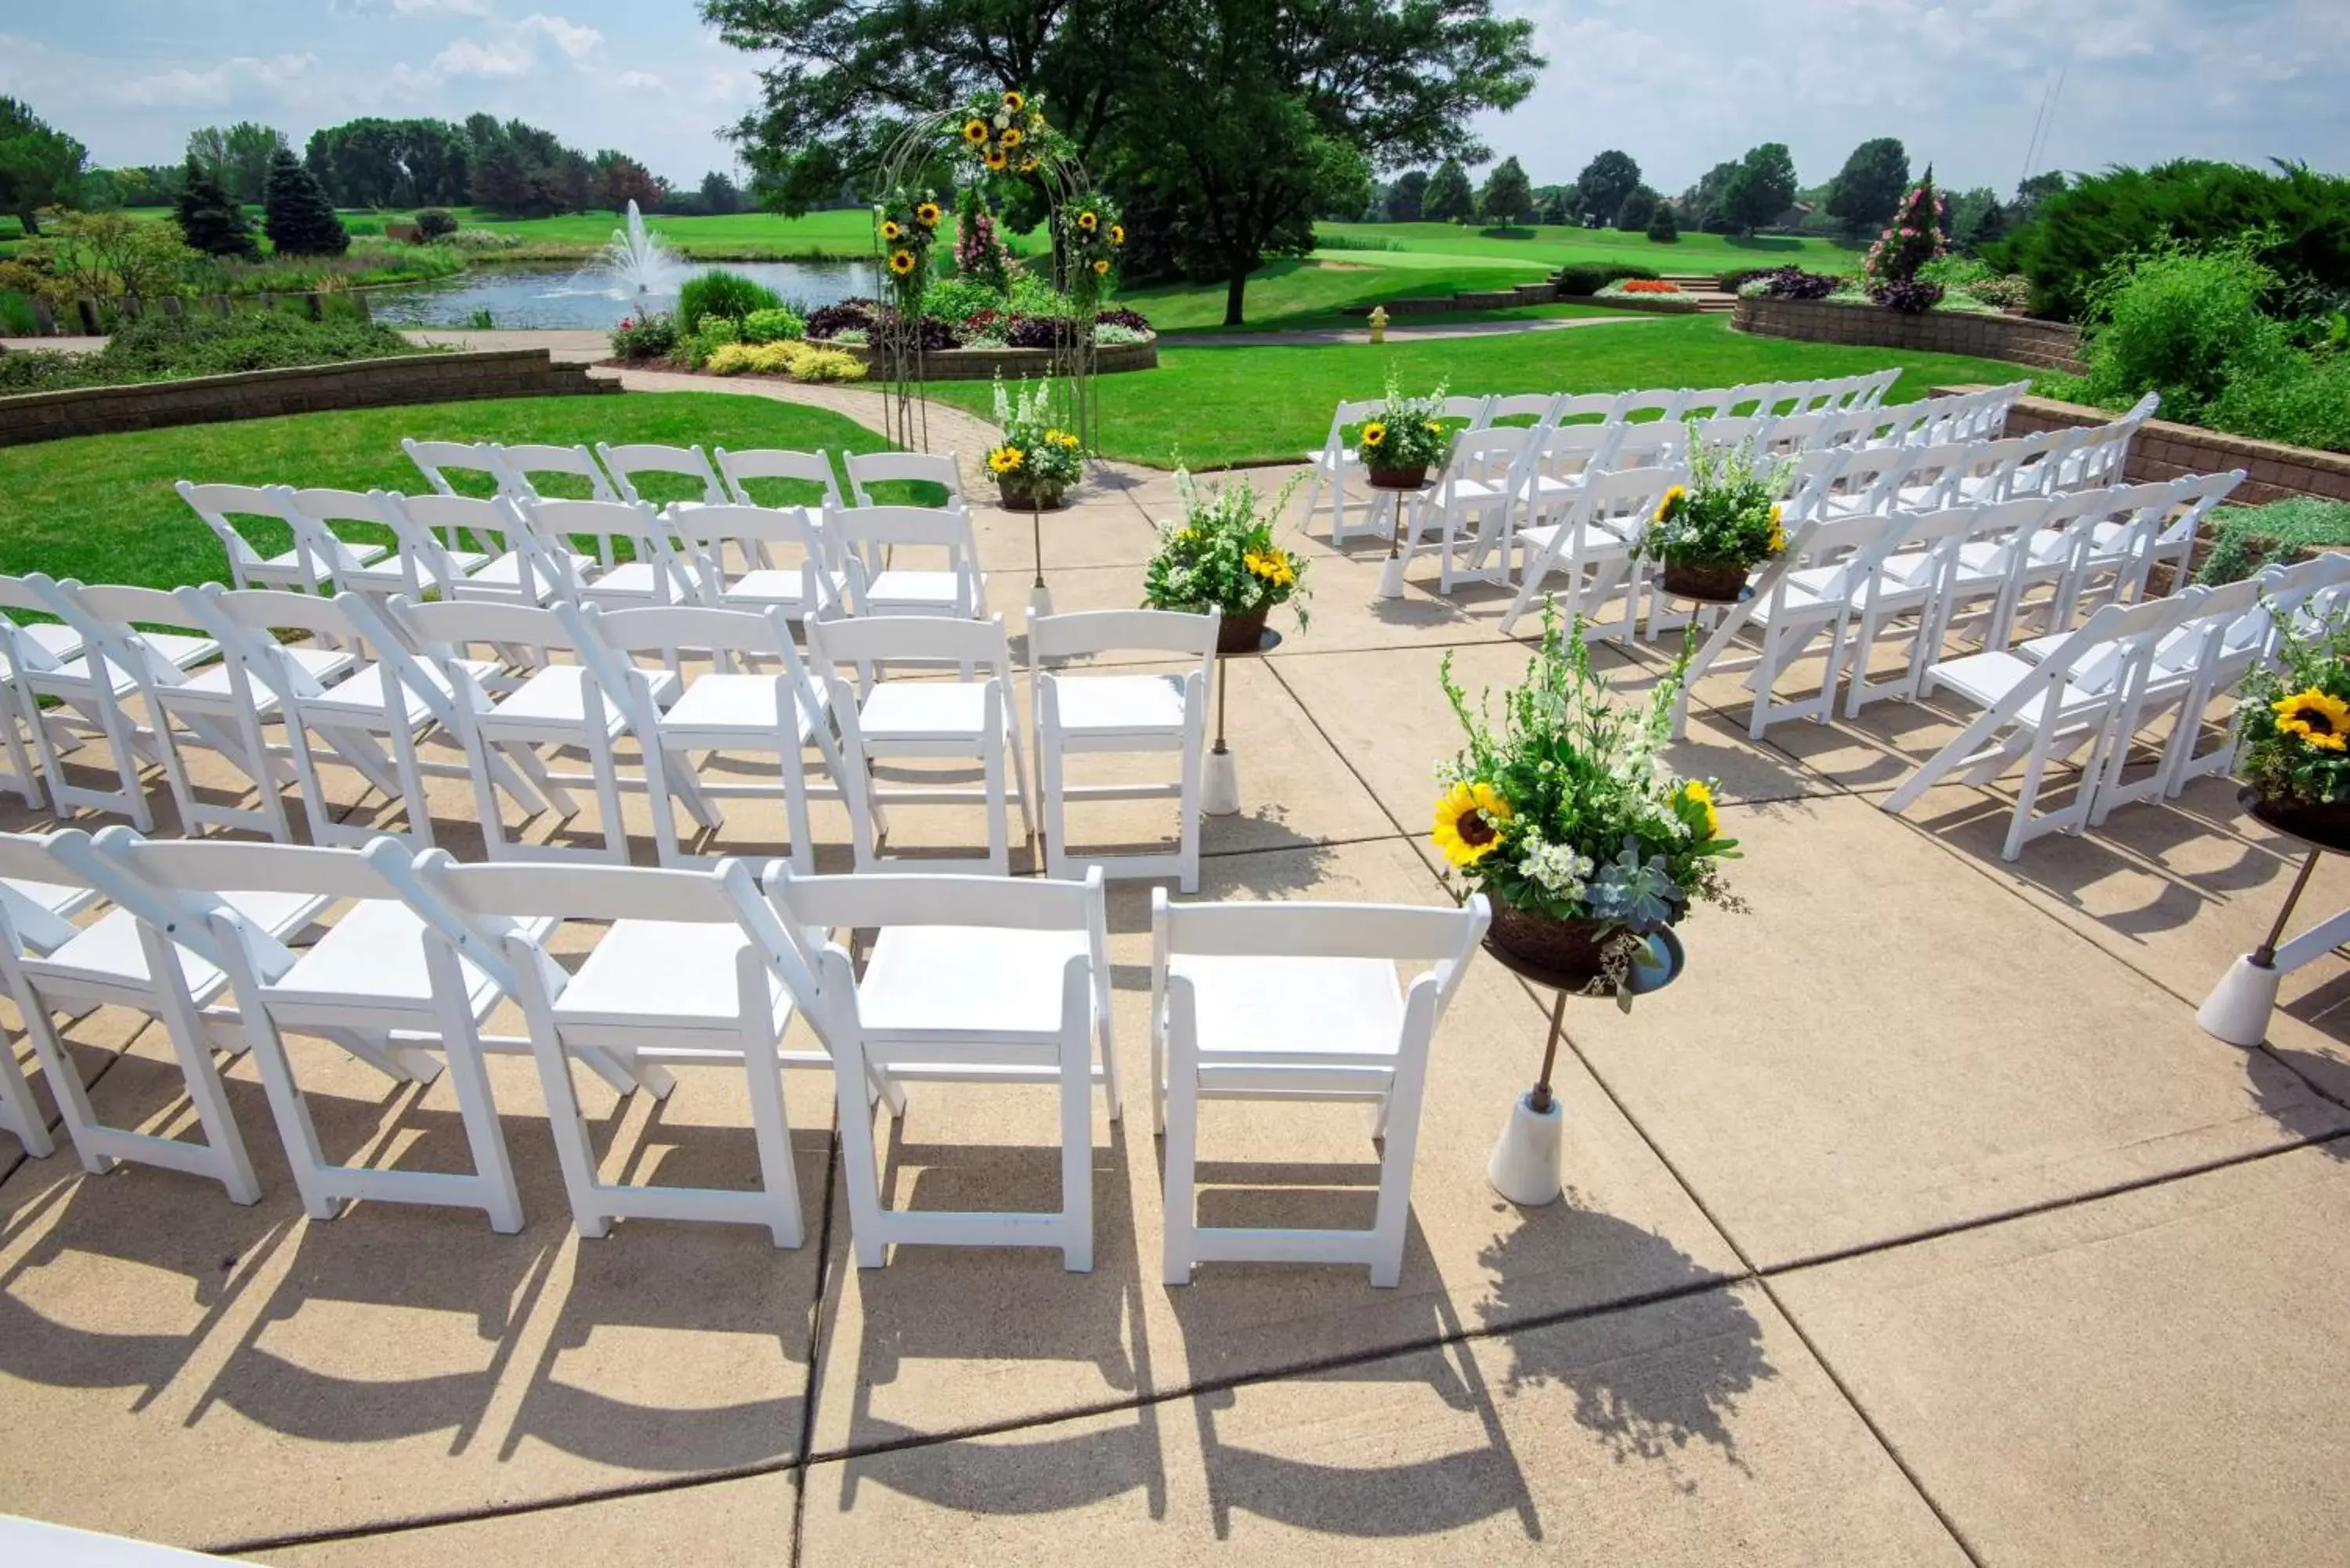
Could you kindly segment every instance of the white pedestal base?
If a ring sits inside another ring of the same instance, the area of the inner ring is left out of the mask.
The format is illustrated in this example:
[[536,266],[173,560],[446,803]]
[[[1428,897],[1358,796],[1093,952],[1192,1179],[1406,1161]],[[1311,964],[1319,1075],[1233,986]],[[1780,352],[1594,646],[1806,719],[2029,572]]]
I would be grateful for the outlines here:
[[1393,599],[1401,597],[1403,590],[1405,560],[1401,555],[1395,555],[1388,558],[1384,565],[1378,592],[1379,598]]
[[1520,1096],[1512,1106],[1510,1116],[1489,1161],[1487,1174],[1490,1184],[1505,1198],[1521,1206],[1540,1207],[1559,1199],[1563,1191],[1562,1161],[1563,1108],[1555,1096],[1547,1112],[1538,1114],[1530,1107],[1530,1094]]
[[2247,1048],[2260,1045],[2265,1038],[2270,1019],[2278,994],[2282,972],[2278,968],[2256,966],[2248,956],[2239,957],[2203,1002],[2197,1015],[2198,1023],[2208,1033],[2227,1043]]
[[1206,756],[1201,798],[1201,809],[1205,815],[1237,815],[1241,808],[1235,757],[1229,750],[1220,752],[1211,750]]
[[1039,618],[1054,615],[1053,603],[1049,587],[1040,582],[1031,587],[1028,597],[1026,611],[1028,620],[1032,622]]

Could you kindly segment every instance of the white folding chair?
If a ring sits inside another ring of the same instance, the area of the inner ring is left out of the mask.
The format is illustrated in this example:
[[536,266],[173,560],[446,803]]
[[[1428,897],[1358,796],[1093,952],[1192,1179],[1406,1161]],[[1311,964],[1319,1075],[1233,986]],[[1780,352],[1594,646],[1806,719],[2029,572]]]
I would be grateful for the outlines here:
[[[695,602],[702,593],[694,574],[678,555],[671,524],[646,503],[581,500],[542,500],[519,503],[521,512],[536,535],[540,566],[551,566],[561,578],[553,597],[614,607]],[[592,556],[579,554],[577,547],[583,539],[591,542]]]
[[2187,475],[2172,482],[2171,510],[2157,520],[2149,536],[2141,541],[2124,596],[2134,600],[2145,597],[2151,570],[2157,564],[2170,566],[2174,588],[2187,581],[2203,522],[2246,478],[2246,471],[2240,469],[2218,474]]
[[[1089,1272],[1093,1262],[1091,1098],[1096,1038],[1109,1116],[1121,1115],[1110,1023],[1105,884],[1097,868],[1083,880],[915,875],[799,877],[778,865],[765,887],[781,923],[793,931],[875,932],[860,980],[846,948],[829,941],[817,960],[816,997],[807,1014],[833,1057],[851,1237],[860,1267],[881,1267],[892,1244],[1057,1247],[1069,1272]],[[868,1086],[873,1080],[1055,1084],[1059,1088],[1062,1203],[1058,1213],[918,1211],[885,1206],[876,1156]]]
[[1525,421],[1525,425],[1511,427],[1542,431],[1555,421],[1558,409],[1566,401],[1565,394],[1533,394],[1497,396],[1487,400],[1483,424],[1488,429],[1501,425],[1503,421]]
[[[785,806],[791,861],[802,872],[813,871],[813,841],[807,805],[810,798],[838,799],[846,773],[833,732],[829,693],[822,682],[812,680],[780,610],[754,611],[691,606],[615,610],[558,608],[601,688],[621,704],[641,750],[659,858],[665,867],[696,863],[681,848],[671,802],[681,801],[697,822],[715,829],[725,822],[718,799],[780,799]],[[779,782],[724,781],[705,777],[693,761],[696,753],[773,757]],[[681,652],[709,659],[711,668],[691,673],[666,707],[655,698],[656,682],[668,678],[663,670],[645,668],[635,657],[650,651],[672,660]],[[806,778],[807,751],[816,747],[825,776],[813,788]],[[772,666],[765,673],[746,668],[755,662]]]
[[[822,526],[826,544],[847,570],[846,600],[858,617],[942,616],[978,620],[986,618],[985,579],[978,566],[975,538],[969,511],[958,504],[943,508],[867,504],[827,511]],[[909,550],[940,551],[944,566],[920,568],[898,565],[899,555]]]
[[1403,572],[1421,548],[1423,534],[1433,529],[1440,560],[1439,592],[1449,594],[1454,586],[1456,556],[1465,549],[1475,562],[1499,549],[1502,576],[1506,581],[1512,517],[1517,503],[1517,483],[1526,472],[1525,457],[1537,433],[1522,427],[1472,429],[1457,436],[1443,472],[1433,489],[1412,508],[1401,531]]
[[[1746,682],[1755,693],[1750,711],[1750,737],[1760,741],[1773,723],[1801,718],[1824,722],[1835,711],[1855,608],[1871,580],[1879,556],[1898,532],[1898,522],[1887,517],[1858,516],[1800,523],[1781,560],[1765,568],[1751,599],[1731,608],[1692,661],[1687,683],[1710,670],[1730,674],[1736,667],[1717,660],[1741,629],[1752,633],[1758,646]],[[1825,635],[1826,641],[1821,680],[1815,694],[1782,699],[1774,688]]]
[[617,502],[621,498],[586,445],[525,444],[495,446],[494,453],[499,467],[505,476],[505,493],[521,502],[550,499],[538,485],[539,475],[560,476],[583,482],[588,493],[585,499]]
[[[1586,621],[1586,636],[1632,639],[1638,598],[1630,552],[1669,486],[1685,482],[1688,471],[1679,466],[1614,470],[1590,477],[1560,523],[1519,530],[1518,543],[1523,560],[1518,588],[1500,622],[1504,636],[1543,594],[1545,581],[1553,570],[1564,570],[1569,581],[1562,613],[1567,624]],[[1622,587],[1626,605],[1619,619],[1601,623],[1596,613]]]
[[562,595],[569,583],[584,580],[598,568],[595,559],[577,552],[566,539],[547,540],[531,524],[515,498],[504,495],[484,499],[463,496],[403,495],[380,491],[373,494],[400,543],[399,563],[355,574],[351,586],[377,595],[397,592],[419,600],[431,596],[542,605]]
[[604,469],[609,474],[622,500],[633,504],[661,505],[641,494],[633,482],[637,476],[654,473],[681,477],[702,484],[702,504],[713,504],[727,501],[731,496],[700,444],[685,447],[658,443],[626,443],[615,446],[598,441],[595,449]]
[[2061,466],[2059,483],[2067,487],[2109,485],[2126,483],[2128,449],[2145,422],[2159,406],[2159,394],[2148,391],[2133,408],[2117,420],[2083,432],[2081,441]]
[[[1530,439],[1515,489],[1519,510],[1515,528],[1535,527],[1555,523],[1567,513],[1589,476],[1615,466],[1615,452],[1631,427],[1617,421],[1556,425],[1536,431]],[[1482,565],[1482,557],[1472,556],[1471,566]]]
[[303,591],[320,594],[331,587],[358,587],[367,571],[390,555],[393,546],[366,536],[364,533],[388,529],[380,505],[367,493],[331,487],[299,487],[278,485],[267,487],[291,531],[304,575]]
[[[827,681],[838,733],[858,870],[955,870],[1009,875],[1006,759],[1021,815],[1024,845],[1034,835],[1030,789],[1014,712],[1008,648],[1001,618],[973,622],[934,616],[895,616],[808,623],[807,631],[813,674]],[[981,804],[987,815],[987,851],[982,857],[908,859],[882,855],[885,808],[891,804]],[[876,764],[893,758],[973,758],[981,771],[981,784],[879,784]],[[886,679],[872,675],[887,663],[957,666],[960,678]]]
[[[417,868],[425,889],[468,920],[505,926],[495,950],[521,1005],[576,1227],[586,1237],[603,1237],[615,1219],[661,1218],[762,1225],[780,1248],[798,1246],[805,1231],[781,1080],[783,1066],[830,1066],[824,1052],[785,1052],[780,1044],[797,1000],[777,977],[776,965],[795,963],[795,949],[739,862],[723,861],[711,870],[589,867],[459,865],[436,856]],[[761,1180],[748,1190],[604,1181],[573,1083],[573,1060],[625,1064],[658,1096],[667,1096],[677,1065],[738,1067],[745,1075]],[[569,921],[608,922],[593,949],[571,970],[549,955],[552,929]],[[814,994],[812,976],[799,989]]]
[[[1208,705],[1221,616],[1143,610],[1075,613],[1039,618],[1028,625],[1028,649],[1047,875],[1070,879],[1097,866],[1107,877],[1176,877],[1183,892],[1196,892],[1199,876],[1201,793]],[[1178,844],[1172,854],[1078,857],[1067,846],[1066,805],[1070,801],[1174,798],[1178,804]],[[1172,782],[1076,784],[1066,782],[1067,759],[1075,754],[1179,753],[1179,777]],[[1048,669],[1050,661],[1129,650],[1175,654],[1197,660],[1197,668],[1152,673],[1087,672]]]
[[2048,626],[2051,630],[2063,628],[2084,607],[2124,598],[2139,574],[2148,543],[2158,537],[2175,502],[2174,483],[2163,481],[2126,486],[2116,482],[2109,487],[2091,489],[2091,493],[2103,497],[2074,559],[2073,570],[2062,585]]
[[[65,882],[0,876],[0,954],[46,955],[79,934],[74,918],[102,900],[96,888]],[[19,1064],[14,1043],[0,1044],[0,1130],[13,1134],[29,1155],[45,1158],[56,1149],[45,1119]]]
[[[1171,904],[1162,888],[1153,894],[1152,1057],[1154,1103],[1165,1134],[1163,1281],[1186,1285],[1202,1261],[1367,1264],[1373,1286],[1392,1288],[1399,1280],[1421,1102],[1435,1028],[1492,918],[1482,893],[1459,909],[1309,902]],[[1368,1230],[1209,1227],[1198,1223],[1195,1197],[1200,1100],[1207,1097],[1374,1102],[1380,1173],[1374,1222]],[[1405,991],[1398,982],[1398,961],[1431,963]]]
[[868,491],[871,485],[888,483],[912,483],[937,485],[945,491],[945,505],[950,508],[967,508],[956,455],[886,452],[844,454],[845,466],[850,480],[852,501],[858,509],[878,504]]
[[[1925,513],[1897,512],[1883,548],[1873,554],[1869,575],[1856,597],[1856,625],[1849,637],[1846,716],[1857,717],[1866,703],[1890,697],[1908,700],[1918,697],[1927,669],[1941,653],[1938,634],[1957,573],[1961,547],[1984,535],[1984,507],[1950,507]],[[1910,650],[1901,674],[1886,681],[1870,678],[1876,648],[1889,636],[1908,638]]]
[[2236,760],[2238,727],[2232,721],[2225,726],[2221,743],[2206,751],[2200,743],[2210,705],[2223,693],[2233,691],[2256,664],[2273,659],[2280,629],[2314,607],[2327,615],[2326,601],[2336,599],[2350,584],[2350,556],[2329,552],[2289,567],[2267,569],[2253,579],[2259,589],[2258,607],[2230,623],[2194,670],[2192,685],[2180,705],[2181,716],[2165,744],[2162,792],[2176,798],[2197,777],[2231,773]]
[[815,484],[821,488],[822,494],[809,501],[783,503],[786,505],[837,506],[843,504],[832,462],[825,452],[759,448],[734,452],[722,446],[714,449],[715,462],[729,494],[735,503],[748,506],[768,506],[748,488],[754,479]]
[[488,494],[505,493],[510,487],[507,474],[498,458],[498,448],[493,443],[402,439],[401,447],[436,494],[446,496],[464,495],[449,478],[451,472],[478,474],[487,481]]
[[232,581],[239,588],[259,586],[307,592],[317,592],[298,547],[265,555],[231,520],[239,516],[261,521],[266,545],[274,545],[286,524],[274,493],[263,487],[221,483],[197,484],[182,479],[174,483],[177,493],[202,519],[222,545],[226,555]]
[[766,507],[749,503],[672,508],[667,520],[696,558],[692,572],[707,602],[718,607],[759,611],[777,608],[791,621],[843,613],[848,581],[814,510],[801,507]]
[[53,775],[52,750],[61,742],[70,749],[79,740],[64,726],[45,719],[35,679],[59,676],[72,681],[71,667],[85,650],[81,633],[67,623],[52,620],[19,622],[7,612],[50,614],[45,599],[32,592],[21,578],[0,575],[0,750],[5,750],[6,772],[0,784],[16,791],[32,808],[43,805],[43,766]]
[[[1299,526],[1309,530],[1315,514],[1322,508],[1321,494],[1326,483],[1330,489],[1329,509],[1332,514],[1332,544],[1342,545],[1350,534],[1346,516],[1348,501],[1347,487],[1350,482],[1367,481],[1368,472],[1355,451],[1345,444],[1345,427],[1370,419],[1384,406],[1382,400],[1341,401],[1336,404],[1326,442],[1318,451],[1306,454],[1309,468],[1305,509]],[[1363,502],[1367,521],[1378,498],[1366,495]]]
[[[2285,577],[2285,569],[2273,566],[2254,576],[2203,591],[2190,617],[2156,640],[2148,657],[2120,691],[2101,766],[2082,786],[2093,793],[2088,826],[2102,826],[2116,807],[2168,794],[2201,730],[2211,697],[2221,686],[2235,687],[2268,649],[2272,626],[2268,602]],[[2133,750],[2150,728],[2153,762],[2132,775]],[[2051,651],[2052,637],[2025,653]]]

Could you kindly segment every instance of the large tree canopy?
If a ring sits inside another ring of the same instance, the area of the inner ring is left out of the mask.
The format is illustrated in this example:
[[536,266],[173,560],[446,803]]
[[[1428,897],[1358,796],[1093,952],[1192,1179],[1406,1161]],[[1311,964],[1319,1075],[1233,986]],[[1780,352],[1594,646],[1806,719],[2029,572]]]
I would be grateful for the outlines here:
[[1906,149],[1898,138],[1882,137],[1865,141],[1854,150],[1830,186],[1825,210],[1848,237],[1865,236],[1882,227],[1908,188],[1909,163]]
[[43,206],[70,206],[77,198],[88,157],[82,143],[46,124],[26,103],[13,98],[0,97],[0,210],[16,215],[28,235],[39,234],[37,213]]
[[228,127],[204,127],[189,134],[185,154],[199,162],[235,202],[258,202],[264,199],[266,180],[273,154],[288,144],[282,131],[253,121],[240,121]]
[[1310,244],[1310,215],[1342,192],[1367,194],[1367,173],[1454,152],[1479,154],[1466,124],[1477,109],[1512,107],[1526,94],[1542,62],[1531,53],[1532,24],[1496,17],[1491,0],[1098,0],[1087,7],[1049,0],[1017,5],[973,0],[703,0],[703,15],[731,45],[776,57],[762,72],[764,104],[736,129],[770,202],[789,213],[833,199],[879,162],[882,150],[910,119],[979,89],[1035,91],[1099,182],[1140,202],[1170,230],[1165,249],[1139,248],[1188,272],[1231,281],[1230,317],[1237,321],[1245,277],[1265,256]]
[[1768,141],[1749,151],[1721,192],[1721,211],[1740,231],[1747,232],[1773,223],[1789,207],[1797,187],[1797,175],[1786,144]]
[[1626,200],[1642,184],[1641,171],[1636,161],[1621,151],[1611,149],[1598,153],[1587,163],[1575,182],[1579,203],[1578,215],[1599,223],[1611,223]]

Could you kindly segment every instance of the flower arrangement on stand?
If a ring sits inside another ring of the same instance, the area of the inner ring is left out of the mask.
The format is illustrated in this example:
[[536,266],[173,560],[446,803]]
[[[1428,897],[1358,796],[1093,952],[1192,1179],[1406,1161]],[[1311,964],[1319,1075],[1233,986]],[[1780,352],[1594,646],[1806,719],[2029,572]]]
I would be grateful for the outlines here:
[[1056,423],[1053,410],[1053,383],[1048,379],[1031,389],[1024,379],[1016,396],[1007,390],[999,373],[993,384],[993,413],[1003,436],[985,456],[988,466],[997,482],[1004,507],[1014,510],[1042,511],[1062,506],[1066,489],[1080,481],[1083,457],[1080,440]]
[[1010,255],[978,182],[965,184],[958,198],[958,223],[954,252],[957,272],[962,277],[983,286],[998,296],[1008,296],[1012,288]]
[[1943,297],[1941,285],[1918,279],[1919,270],[1948,250],[1943,230],[1946,204],[1937,192],[1929,166],[1918,185],[1907,192],[1892,223],[1868,250],[1863,263],[1862,282],[1866,293],[1879,305],[1906,313],[1920,313],[1931,308]]
[[1613,704],[1606,680],[1593,669],[1580,626],[1566,631],[1546,600],[1541,640],[1521,684],[1505,694],[1498,731],[1481,704],[1473,711],[1445,656],[1440,680],[1469,741],[1461,753],[1440,765],[1432,839],[1462,883],[1489,896],[1494,911],[1488,942],[1588,994],[1613,994],[1628,1009],[1631,969],[1651,934],[1679,922],[1695,900],[1742,909],[1721,880],[1721,861],[1737,857],[1737,842],[1722,836],[1711,782],[1674,777],[1660,763],[1689,658],[1687,651],[1651,693],[1646,713]]
[[1669,487],[1650,524],[1634,547],[1634,556],[1662,562],[1662,587],[1667,594],[1705,602],[1735,603],[1753,569],[1784,551],[1787,542],[1782,524],[1783,508],[1777,501],[1796,467],[1792,458],[1758,469],[1751,441],[1732,449],[1705,444],[1693,420],[1690,425],[1690,483]]
[[1347,429],[1344,435],[1366,468],[1374,487],[1413,490],[1425,482],[1428,471],[1448,460],[1454,436],[1446,424],[1443,409],[1446,388],[1442,382],[1427,396],[1407,397],[1401,391],[1395,371],[1389,369],[1383,404],[1372,416]]
[[1178,469],[1175,483],[1185,511],[1182,522],[1161,526],[1159,546],[1144,569],[1144,607],[1194,613],[1221,611],[1220,651],[1255,652],[1272,609],[1294,603],[1301,628],[1308,623],[1305,557],[1284,549],[1275,541],[1276,527],[1299,481],[1294,479],[1268,503],[1262,503],[1247,478],[1232,479],[1212,491],[1203,491],[1187,470]]
[[1057,213],[1058,239],[1067,269],[1067,290],[1082,318],[1094,317],[1114,285],[1116,262],[1126,240],[1120,211],[1105,197],[1088,192],[1064,205]]
[[2289,618],[2279,617],[2282,628],[2276,665],[2256,668],[2241,687],[2239,772],[2260,815],[2273,825],[2321,843],[2350,838],[2350,621],[2336,618],[2317,632],[2295,631]]
[[874,217],[885,270],[884,289],[890,304],[881,346],[898,361],[903,361],[923,346],[919,327],[921,298],[928,284],[931,253],[943,213],[932,192],[899,186],[874,208]]

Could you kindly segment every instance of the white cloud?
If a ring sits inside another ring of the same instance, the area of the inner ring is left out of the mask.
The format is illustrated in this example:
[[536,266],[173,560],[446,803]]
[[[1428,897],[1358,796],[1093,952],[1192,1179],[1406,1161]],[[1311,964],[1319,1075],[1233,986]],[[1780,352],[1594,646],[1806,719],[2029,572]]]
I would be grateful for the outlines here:
[[182,67],[151,75],[121,80],[104,89],[104,95],[119,104],[146,108],[221,108],[241,100],[249,92],[284,96],[288,90],[316,80],[321,67],[317,55],[306,53],[263,57],[238,56],[200,71]]
[[603,36],[598,29],[542,13],[534,13],[492,37],[457,40],[434,56],[430,72],[446,78],[510,78],[523,76],[538,67],[546,45],[573,63],[588,59],[600,49]]

